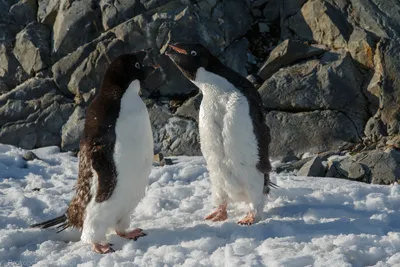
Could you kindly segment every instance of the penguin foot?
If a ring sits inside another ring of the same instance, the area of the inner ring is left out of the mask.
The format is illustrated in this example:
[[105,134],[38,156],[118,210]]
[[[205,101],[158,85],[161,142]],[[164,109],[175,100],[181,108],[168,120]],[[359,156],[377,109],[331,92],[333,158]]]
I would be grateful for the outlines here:
[[146,236],[142,229],[138,228],[130,232],[124,233],[122,233],[118,231],[115,232],[121,237],[129,239],[133,239],[135,242],[139,237],[143,237]]
[[214,222],[221,221],[225,221],[228,217],[226,207],[227,209],[227,204],[221,204],[217,209],[217,210],[205,217],[205,220],[210,220]]
[[115,252],[113,248],[112,249],[111,244],[107,244],[103,245],[98,243],[93,243],[95,244],[92,244],[93,251],[100,254],[103,254]]
[[255,223],[255,212],[252,212],[252,211],[248,213],[243,219],[238,221],[238,224],[243,225],[251,225]]

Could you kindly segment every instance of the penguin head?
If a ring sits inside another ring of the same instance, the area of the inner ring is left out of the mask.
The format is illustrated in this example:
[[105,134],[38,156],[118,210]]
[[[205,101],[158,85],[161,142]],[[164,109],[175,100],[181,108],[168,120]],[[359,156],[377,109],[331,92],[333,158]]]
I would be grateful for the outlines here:
[[206,69],[217,60],[203,45],[194,43],[176,43],[168,45],[169,49],[165,54],[170,58],[187,78],[193,82],[196,78],[196,74],[198,69],[202,67]]
[[152,49],[143,50],[137,51],[133,53],[120,55],[114,60],[108,68],[105,76],[110,78],[112,83],[117,85],[121,88],[127,89],[131,82],[135,80],[139,80],[141,84],[145,81],[147,77],[155,71],[159,66],[153,62],[150,53]]

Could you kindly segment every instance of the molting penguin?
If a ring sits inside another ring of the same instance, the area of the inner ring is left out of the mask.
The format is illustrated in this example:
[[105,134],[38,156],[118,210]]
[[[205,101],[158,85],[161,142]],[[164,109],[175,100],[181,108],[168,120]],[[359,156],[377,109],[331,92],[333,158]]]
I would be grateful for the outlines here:
[[81,240],[87,243],[91,243],[95,252],[102,253],[112,252],[113,250],[110,244],[105,243],[107,230],[114,229],[119,236],[134,240],[145,235],[140,228],[127,232],[130,222],[130,217],[135,207],[144,196],[153,160],[153,137],[148,113],[145,105],[139,95],[142,83],[155,69],[150,62],[148,51],[140,51],[135,53],[123,55],[116,58],[107,69],[99,92],[88,108],[86,118],[83,135],[80,143],[79,166],[79,175],[76,186],[76,192],[65,214],[49,221],[33,225],[31,227],[47,228],[57,226],[59,232],[69,227],[73,227],[82,231]]
[[262,210],[264,199],[263,194],[269,193],[269,186],[275,186],[269,179],[270,166],[268,149],[270,141],[270,132],[268,127],[265,123],[265,119],[261,97],[252,84],[239,74],[225,66],[203,46],[199,44],[178,43],[171,45],[166,53],[186,77],[202,90],[203,97],[200,108],[199,117],[199,125],[201,149],[206,160],[212,185],[213,199],[219,207],[204,219],[215,221],[222,221],[227,219],[227,203],[242,201],[250,204],[250,212],[237,223],[245,225],[253,224],[257,215]]

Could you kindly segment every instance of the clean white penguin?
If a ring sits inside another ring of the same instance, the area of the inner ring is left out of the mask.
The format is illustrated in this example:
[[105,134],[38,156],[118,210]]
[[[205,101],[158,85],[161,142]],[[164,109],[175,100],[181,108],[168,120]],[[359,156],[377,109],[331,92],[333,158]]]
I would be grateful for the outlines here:
[[208,215],[205,220],[222,221],[227,219],[227,203],[232,202],[247,202],[250,207],[248,214],[237,223],[244,225],[252,225],[262,210],[264,202],[264,194],[269,193],[269,186],[275,186],[269,179],[269,173],[271,169],[268,151],[270,140],[270,132],[268,127],[265,123],[265,117],[261,98],[258,92],[250,82],[239,74],[225,66],[201,44],[185,43],[169,44],[169,49],[166,53],[186,77],[190,80],[201,90],[203,97],[200,107],[199,118],[199,126],[201,150],[206,160],[212,186],[212,192],[214,201],[218,206],[217,210]]
[[31,227],[47,228],[56,226],[61,231],[69,227],[73,227],[82,231],[81,240],[92,245],[94,251],[100,253],[114,252],[111,245],[106,242],[106,234],[110,229],[115,231],[119,236],[133,240],[146,235],[141,229],[128,230],[132,213],[139,202],[144,197],[153,160],[153,137],[147,108],[139,96],[141,85],[147,77],[157,68],[150,63],[149,50],[118,56],[107,69],[99,92],[88,108],[86,118],[83,135],[80,142],[79,165],[79,175],[76,186],[76,192],[65,214],[49,221],[33,225]]

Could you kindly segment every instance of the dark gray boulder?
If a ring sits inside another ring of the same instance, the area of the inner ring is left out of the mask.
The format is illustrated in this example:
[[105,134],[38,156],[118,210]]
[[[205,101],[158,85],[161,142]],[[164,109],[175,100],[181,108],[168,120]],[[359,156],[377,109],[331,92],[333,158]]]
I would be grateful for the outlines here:
[[369,183],[370,181],[370,172],[369,168],[365,165],[359,163],[359,162],[355,161],[350,158],[346,158],[338,161],[329,162],[328,169],[326,176],[327,177],[341,178],[350,180],[366,182]]
[[394,149],[390,149],[387,151],[383,151],[375,150],[361,153],[355,156],[354,155],[354,160],[366,166],[370,169],[371,175],[370,182],[374,184],[391,184],[397,182],[400,176],[400,152]]
[[244,38],[234,42],[224,50],[224,51],[219,57],[222,63],[223,63],[227,66],[240,74],[245,77],[247,76],[247,66],[246,68],[248,45],[248,40]]
[[197,122],[198,124],[199,116],[199,110],[202,99],[202,95],[203,94],[199,93],[197,95],[191,98],[190,98],[186,101],[176,110],[175,115],[181,117],[191,119]]
[[101,20],[101,11],[96,1],[86,0],[82,0],[80,1],[63,1],[61,6],[59,8],[53,27],[53,40],[52,44],[53,57],[57,59],[62,57],[75,50],[80,46],[86,44],[100,35],[103,31]]
[[[364,108],[368,103],[362,92],[362,87],[363,77],[352,61],[351,57],[348,53],[344,54],[334,53],[329,52],[324,54],[321,59],[310,60],[287,68],[282,69],[276,73],[261,86],[258,90],[262,97],[266,109],[292,111],[329,110],[336,110],[344,112],[350,116],[359,118],[364,122],[369,117]],[[360,130],[364,126],[360,125]]]
[[61,128],[68,119],[73,110],[72,100],[66,98],[59,93],[55,84],[51,79],[43,79],[33,78],[28,80],[11,91],[0,96],[0,142],[15,145],[27,149],[38,147],[53,145],[59,145],[61,142]]
[[368,91],[379,99],[379,110],[377,116],[383,123],[385,126],[385,131],[388,135],[392,135],[400,133],[400,81],[399,77],[400,69],[400,48],[397,41],[382,39],[378,44],[375,56],[375,64],[377,70],[368,88]]
[[9,10],[10,14],[10,15],[13,19],[14,22],[19,25],[26,25],[32,22],[36,21],[37,12],[38,8],[38,4],[36,0],[20,0],[19,2],[11,6]]
[[266,118],[266,124],[270,127],[271,131],[270,156],[278,158],[294,154],[300,156],[306,152],[315,153],[334,150],[341,150],[344,146],[360,142],[359,131],[348,117],[341,112],[337,111],[326,110],[324,111],[318,111],[291,113],[287,112],[272,111],[267,113]]
[[197,123],[192,120],[173,116],[169,111],[166,106],[153,105],[153,106],[149,108],[149,115],[152,126],[155,148],[155,155],[161,151],[165,154],[170,155],[187,155],[192,156],[197,155],[201,155],[199,140],[199,136]]
[[144,12],[147,10],[143,4],[138,0],[100,0],[100,6],[102,14],[102,22],[104,30],[107,30],[114,27],[123,22],[134,17],[135,16]]
[[320,157],[319,156],[315,156],[301,167],[299,171],[297,172],[297,176],[301,176],[318,177],[324,177],[325,175],[325,168]]
[[352,25],[347,21],[346,17],[336,5],[332,5],[330,2],[322,0],[308,0],[296,14],[288,18],[285,24],[290,31],[301,40],[315,41],[320,44],[324,44],[336,48],[344,48],[346,45],[352,31]]
[[68,121],[62,126],[61,141],[61,149],[65,151],[71,151],[79,149],[79,145],[81,137],[84,128],[86,108],[80,106],[76,106],[73,112],[68,119]]
[[38,22],[45,24],[52,27],[54,24],[60,5],[61,1],[57,0],[38,0],[38,5],[37,18]]
[[48,68],[50,64],[50,31],[45,25],[35,22],[29,24],[26,28],[17,34],[16,39],[15,46],[13,50],[13,53],[27,74],[32,76],[36,73],[43,69]]
[[317,47],[309,46],[300,42],[290,40],[286,40],[281,43],[271,52],[269,57],[267,60],[258,72],[258,76],[264,80],[269,78],[282,67],[288,66],[293,63],[299,60],[304,59],[323,54],[326,51]]

